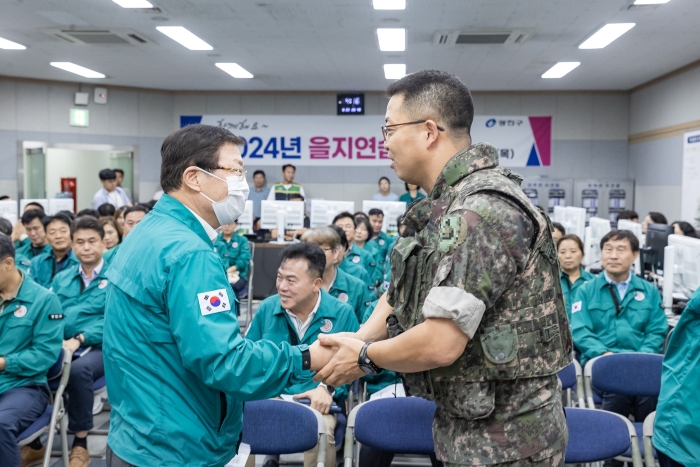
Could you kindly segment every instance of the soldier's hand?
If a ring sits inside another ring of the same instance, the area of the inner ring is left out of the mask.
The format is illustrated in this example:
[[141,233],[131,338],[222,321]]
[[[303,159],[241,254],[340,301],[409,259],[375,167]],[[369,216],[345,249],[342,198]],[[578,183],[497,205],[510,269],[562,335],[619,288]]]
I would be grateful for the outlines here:
[[315,375],[314,381],[323,381],[325,384],[336,387],[349,383],[365,375],[358,365],[358,359],[361,348],[366,343],[356,338],[343,336],[339,334],[330,335],[320,334],[318,342],[325,348],[333,347],[336,352],[334,356],[326,366]]

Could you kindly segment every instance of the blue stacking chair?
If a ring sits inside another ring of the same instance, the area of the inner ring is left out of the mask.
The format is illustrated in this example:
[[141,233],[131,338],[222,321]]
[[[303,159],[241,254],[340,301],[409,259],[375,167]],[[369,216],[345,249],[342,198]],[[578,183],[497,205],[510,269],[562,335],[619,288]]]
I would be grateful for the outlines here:
[[48,439],[46,445],[46,453],[44,459],[43,466],[48,467],[50,460],[55,430],[56,423],[60,424],[60,434],[62,442],[62,450],[63,462],[66,467],[69,463],[69,459],[67,447],[67,420],[65,408],[63,404],[63,393],[67,385],[70,374],[71,357],[71,353],[64,349],[61,349],[58,360],[50,369],[47,376],[50,385],[56,388],[53,403],[48,405],[42,415],[36,420],[25,430],[18,436],[18,445],[21,447],[30,443],[47,431],[48,431]]
[[579,363],[574,359],[569,365],[557,373],[558,376],[562,385],[562,390],[566,392],[567,407],[573,407],[572,391],[576,388],[575,392],[578,399],[578,407],[585,407],[582,371]]
[[[596,357],[588,362],[584,370],[584,377],[585,387],[589,408],[594,408],[593,387],[601,391],[629,396],[648,397],[658,397],[660,392],[663,355],[643,353],[622,353]],[[643,421],[635,421],[634,425],[639,443],[643,442]],[[629,450],[621,456],[627,462],[633,455],[633,451]],[[644,444],[639,444],[641,455],[645,456]],[[655,452],[650,453],[655,457]]]
[[565,408],[568,433],[568,443],[566,449],[565,464],[580,464],[598,462],[617,457],[624,453],[631,448],[633,453],[632,460],[633,467],[643,467],[636,431],[630,420],[620,415],[610,412],[595,409],[575,408]]
[[317,411],[303,404],[276,399],[245,402],[242,431],[243,435],[242,442],[250,445],[252,455],[278,455],[304,452],[314,448],[318,444],[318,450],[317,467],[324,467],[325,462],[327,439],[325,422],[322,415]]
[[[107,391],[106,384],[106,380],[104,375],[96,380],[93,384],[93,392],[95,397],[99,396]],[[103,430],[95,428],[89,431],[89,434],[107,436],[108,434],[108,430]]]
[[402,397],[400,398],[384,398],[366,402],[355,407],[348,417],[344,449],[344,467],[352,467],[355,454],[354,439],[359,443],[379,450],[401,454],[429,455],[434,452],[434,445],[432,433],[432,424],[436,407],[434,402],[415,397]]
[[656,467],[656,453],[652,445],[652,441],[656,411],[647,416],[647,417],[643,423],[643,437],[644,455],[645,467]]

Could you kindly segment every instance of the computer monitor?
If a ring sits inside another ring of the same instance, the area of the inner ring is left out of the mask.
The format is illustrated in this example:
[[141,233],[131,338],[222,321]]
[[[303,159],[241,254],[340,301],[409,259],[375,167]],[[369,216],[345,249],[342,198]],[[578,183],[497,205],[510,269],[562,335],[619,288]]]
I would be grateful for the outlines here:
[[[49,204],[48,199],[21,199],[19,208],[21,213],[23,213],[26,206],[28,204],[31,202],[37,203],[41,205],[44,209],[44,213],[49,213]],[[21,214],[20,215],[21,218]]]
[[54,198],[48,200],[49,205],[49,209],[46,213],[50,215],[54,215],[62,211],[68,211],[74,213],[74,200],[71,198]]
[[[693,238],[682,235],[675,235],[673,234],[668,237],[668,246],[665,250],[664,285],[664,290],[670,285],[674,294],[681,294],[687,298],[691,296],[700,285],[700,239]],[[673,253],[672,257],[666,256],[667,253]]]
[[601,255],[600,242],[605,235],[611,231],[611,225],[610,220],[596,217],[589,218],[589,225],[585,230],[586,232],[584,244],[585,245],[584,260],[586,264],[586,268],[589,272],[592,269],[599,269],[602,267],[601,260],[602,260]]
[[238,229],[237,232],[244,235],[252,234],[254,229],[253,222],[253,208],[254,204],[252,200],[247,200],[246,202],[244,211],[241,215],[237,221],[238,225]]
[[19,218],[18,209],[18,204],[16,200],[4,200],[0,202],[0,217],[6,218],[8,220],[14,225]]
[[673,235],[674,227],[664,224],[648,224],[647,229],[645,243],[645,248],[642,252],[642,260],[645,270],[658,271],[663,271],[664,265],[664,249],[668,244],[669,235]]
[[586,209],[577,207],[567,206],[565,209],[565,218],[563,223],[567,234],[576,234],[580,239],[584,240],[585,236],[585,232],[586,216],[587,216]]
[[[642,231],[642,225],[639,223],[624,219],[617,222],[617,229],[631,231],[637,238],[639,242],[640,248],[643,248],[645,244],[645,237]],[[635,274],[640,275],[642,274],[641,261],[641,254],[640,254],[634,264],[635,270]]]
[[398,217],[404,214],[407,207],[407,203],[403,202],[363,200],[362,211],[369,215],[369,211],[376,208],[382,210],[384,214],[382,230],[390,235],[398,235],[398,230],[397,221]]
[[554,206],[552,218],[553,222],[561,223],[563,226],[566,221],[566,207],[564,206]]
[[310,223],[311,227],[324,226],[330,225],[337,214],[347,211],[351,213],[355,213],[355,202],[350,201],[319,200],[315,199],[311,201],[311,210]]
[[261,203],[261,229],[277,229],[278,213],[284,216],[285,230],[298,230],[304,228],[304,202],[300,201],[273,201],[263,200]]

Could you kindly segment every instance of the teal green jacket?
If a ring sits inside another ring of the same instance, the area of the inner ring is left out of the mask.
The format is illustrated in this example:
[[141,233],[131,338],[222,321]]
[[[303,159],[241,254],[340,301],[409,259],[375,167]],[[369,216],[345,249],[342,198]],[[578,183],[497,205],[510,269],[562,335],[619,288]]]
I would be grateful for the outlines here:
[[656,411],[653,439],[653,446],[683,466],[700,465],[700,399],[697,392],[700,387],[700,289],[697,289],[682,314],[672,334],[663,362],[661,390]]
[[0,372],[0,396],[11,389],[32,384],[45,384],[47,380],[46,376],[51,366],[55,364],[59,356],[63,340],[63,316],[59,302],[55,295],[23,274],[23,281],[15,298],[5,302],[0,299],[0,355],[6,359],[6,369]]
[[383,279],[384,271],[384,266],[380,259],[381,255],[379,249],[378,244],[374,242],[367,241],[364,246],[364,248],[354,244],[352,248],[356,248],[359,250],[363,250],[371,255],[370,269],[373,265],[373,274],[371,277],[375,286],[381,283]]
[[30,240],[29,237],[26,237],[22,240],[18,240],[14,242],[14,246],[16,250],[20,248],[24,247],[28,244],[30,244]]
[[[245,336],[252,341],[268,340],[278,344],[285,343],[291,343],[291,333],[293,332],[298,344],[312,345],[318,338],[318,333],[356,332],[359,328],[359,323],[351,307],[336,299],[321,289],[321,302],[318,309],[302,339],[300,339],[292,322],[280,302],[279,295],[270,296],[261,303]],[[299,394],[316,388],[319,383],[314,382],[310,376],[307,380],[285,389],[282,393],[293,395]],[[347,398],[348,386],[337,387],[334,398],[337,403],[342,403]]]
[[40,254],[45,253],[51,253],[51,248],[49,244],[44,245],[44,246],[39,254],[35,255],[31,243],[27,238],[26,241],[23,245],[16,249],[16,256],[20,255],[29,258],[30,260],[34,257]]
[[108,264],[105,261],[99,274],[85,287],[78,267],[73,267],[57,274],[53,279],[51,289],[58,297],[65,316],[63,339],[68,339],[78,333],[83,334],[85,341],[84,346],[101,347],[103,340],[104,318],[105,309],[106,289],[108,282],[106,275]]
[[632,274],[631,281],[622,301],[614,290],[622,309],[618,315],[603,272],[596,278],[585,283],[575,292],[572,299],[572,332],[575,344],[581,353],[581,364],[585,365],[587,361],[609,351],[614,353],[633,352],[660,353],[668,330],[667,320],[661,302],[659,293],[654,285]]
[[336,277],[328,293],[342,302],[346,303],[352,307],[358,323],[362,320],[363,315],[366,309],[372,302],[375,298],[374,295],[361,280],[351,276],[336,267]]
[[348,274],[359,279],[367,286],[369,290],[374,291],[374,286],[370,277],[366,270],[359,264],[348,261],[346,257],[337,268]]
[[230,241],[224,241],[222,234],[219,234],[214,242],[214,249],[220,257],[226,269],[235,265],[239,273],[240,278],[247,280],[250,263],[250,244],[246,237],[234,233]]
[[[383,369],[381,372],[376,375],[368,375],[361,377],[361,381],[367,384],[367,392],[369,396],[383,389],[388,386],[399,383],[403,384],[400,377],[397,373],[390,370]],[[377,304],[379,300],[375,300],[366,309],[362,321],[362,325],[368,320]]]
[[182,203],[164,194],[154,208],[126,237],[107,272],[108,280],[103,348],[106,378],[112,410],[108,444],[117,455],[128,463],[142,466],[223,466],[235,456],[240,438],[244,402],[277,396],[287,387],[309,379],[311,372],[302,370],[302,348],[267,341],[253,342],[241,337],[236,311],[237,303],[221,262],[203,226]]
[[377,246],[378,252],[376,257],[382,273],[386,272],[388,262],[387,259],[389,249],[393,244],[390,236],[381,230],[378,235],[370,240],[368,241]]
[[120,245],[121,246],[121,242],[110,249],[106,250],[103,254],[103,260],[104,260],[106,264],[110,264],[114,258],[115,255],[119,249]]
[[31,259],[23,255],[16,253],[15,256],[15,263],[16,267],[22,271],[23,273],[27,273],[29,269],[31,264]]
[[54,254],[52,250],[44,253],[31,259],[28,274],[36,282],[40,285],[46,288],[50,288],[53,279],[57,273],[71,268],[80,264],[71,248],[65,259],[61,270],[58,269]]
[[341,264],[341,266],[347,263],[351,263],[362,267],[366,271],[370,281],[369,285],[376,286],[378,281],[377,270],[378,266],[374,257],[370,252],[363,249],[354,244],[353,244]]
[[580,268],[580,277],[572,284],[570,281],[569,276],[562,271],[560,276],[566,311],[570,323],[571,321],[571,304],[570,299],[576,290],[586,282],[595,278],[596,276],[584,270],[584,268]]

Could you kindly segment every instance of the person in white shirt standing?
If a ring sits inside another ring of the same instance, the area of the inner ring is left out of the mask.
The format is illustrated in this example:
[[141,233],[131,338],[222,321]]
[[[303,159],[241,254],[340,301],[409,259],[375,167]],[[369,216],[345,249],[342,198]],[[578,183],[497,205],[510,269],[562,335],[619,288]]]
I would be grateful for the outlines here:
[[103,187],[94,194],[93,201],[93,209],[97,209],[103,204],[110,203],[117,209],[118,209],[124,206],[131,206],[131,201],[125,190],[117,185],[117,176],[114,170],[110,169],[104,169],[99,172],[99,176]]

